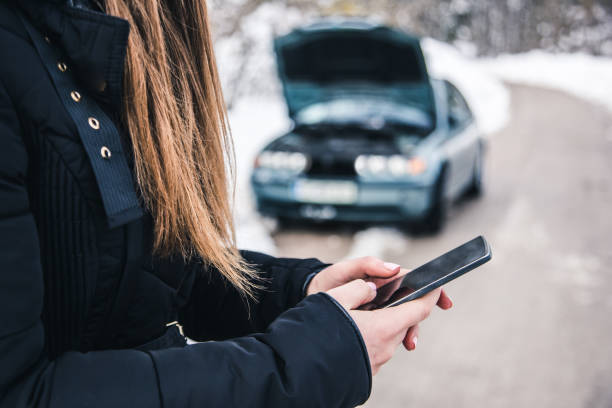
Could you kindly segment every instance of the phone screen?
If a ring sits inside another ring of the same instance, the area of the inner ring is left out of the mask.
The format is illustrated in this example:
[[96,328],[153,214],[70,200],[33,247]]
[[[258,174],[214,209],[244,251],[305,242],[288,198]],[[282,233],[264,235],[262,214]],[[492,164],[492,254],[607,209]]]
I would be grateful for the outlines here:
[[480,236],[411,271],[405,275],[377,289],[377,295],[373,301],[359,308],[369,310],[393,306],[421,297],[430,291],[490,260],[491,256],[490,248],[484,237]]

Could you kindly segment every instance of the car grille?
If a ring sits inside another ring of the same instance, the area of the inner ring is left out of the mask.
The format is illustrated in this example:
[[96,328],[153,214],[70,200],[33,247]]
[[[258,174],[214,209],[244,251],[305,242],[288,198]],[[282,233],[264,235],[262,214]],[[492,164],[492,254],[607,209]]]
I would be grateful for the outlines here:
[[311,157],[311,164],[306,174],[320,176],[355,176],[356,174],[354,166],[354,160],[328,156]]

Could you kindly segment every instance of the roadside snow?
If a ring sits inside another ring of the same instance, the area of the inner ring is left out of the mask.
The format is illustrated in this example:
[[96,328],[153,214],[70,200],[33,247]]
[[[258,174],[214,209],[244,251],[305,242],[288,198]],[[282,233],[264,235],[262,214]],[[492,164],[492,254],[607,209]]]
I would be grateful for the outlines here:
[[478,66],[483,70],[505,81],[543,87],[563,91],[588,101],[603,105],[612,111],[612,58],[606,57],[599,57],[583,54],[553,54],[538,50],[526,53],[513,55],[505,55],[489,59],[483,59],[478,62]]
[[257,154],[268,142],[288,129],[290,124],[283,101],[280,96],[265,98],[242,98],[229,113],[229,118],[234,140],[236,159],[236,186],[234,212],[238,248],[268,253],[272,255],[276,254],[276,247],[265,224],[255,208],[253,195],[249,180],[252,167]]
[[510,95],[503,83],[480,65],[477,59],[470,58],[463,55],[453,46],[426,37],[421,42],[430,75],[438,78],[450,80],[464,95],[474,114],[479,127],[485,134],[489,135],[502,129],[509,119]]
[[383,259],[391,253],[400,253],[406,250],[408,243],[407,237],[400,231],[396,229],[390,228],[372,227],[356,233],[353,237],[353,243],[351,248],[344,258],[349,259],[366,256],[374,256]]

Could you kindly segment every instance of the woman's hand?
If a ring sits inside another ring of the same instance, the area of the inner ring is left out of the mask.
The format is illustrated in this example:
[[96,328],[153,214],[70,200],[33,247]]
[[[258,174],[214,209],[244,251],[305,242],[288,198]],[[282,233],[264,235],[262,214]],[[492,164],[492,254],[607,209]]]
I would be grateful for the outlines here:
[[396,264],[386,262],[374,257],[363,257],[339,262],[328,267],[319,272],[312,280],[307,288],[306,293],[308,295],[332,289],[357,279],[366,279],[370,281],[374,281],[378,288],[390,278],[394,277],[400,270],[400,266]]
[[341,286],[331,289],[327,293],[334,298],[349,312],[359,329],[367,349],[373,376],[375,375],[383,364],[389,361],[398,345],[402,342],[407,350],[413,350],[416,346],[418,331],[418,323],[427,318],[436,304],[443,309],[448,309],[452,306],[452,302],[442,289],[436,289],[420,298],[394,307],[369,311],[354,310],[360,306],[373,300],[376,295],[375,284],[358,279]]

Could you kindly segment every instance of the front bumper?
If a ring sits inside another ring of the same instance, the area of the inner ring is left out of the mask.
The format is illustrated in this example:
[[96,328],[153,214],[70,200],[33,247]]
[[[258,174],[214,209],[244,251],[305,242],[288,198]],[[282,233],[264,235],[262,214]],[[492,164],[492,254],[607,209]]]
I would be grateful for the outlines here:
[[358,189],[356,199],[349,204],[340,204],[332,202],[318,202],[314,200],[302,201],[296,198],[294,187],[295,179],[288,182],[260,183],[253,179],[252,184],[256,198],[258,211],[267,216],[301,219],[330,220],[361,222],[402,222],[421,219],[426,215],[432,204],[433,186],[413,183],[368,183],[360,182],[356,185]]

